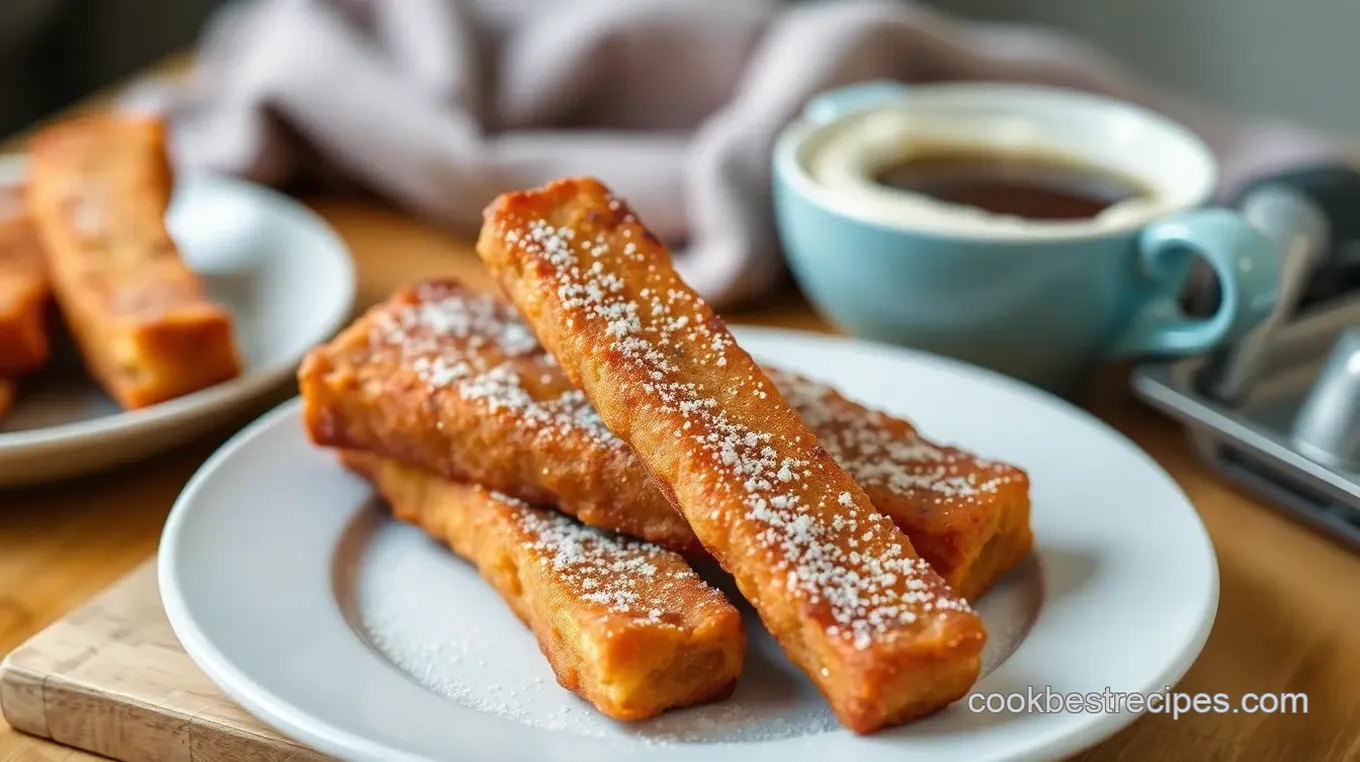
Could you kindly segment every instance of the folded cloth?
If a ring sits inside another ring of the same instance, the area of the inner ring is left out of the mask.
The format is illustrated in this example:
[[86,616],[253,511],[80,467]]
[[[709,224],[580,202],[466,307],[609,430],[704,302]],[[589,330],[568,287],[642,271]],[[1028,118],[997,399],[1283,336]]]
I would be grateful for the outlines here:
[[1259,175],[1299,165],[1347,160],[1349,148],[1326,136],[1293,125],[1235,119],[1182,96],[1149,88],[1089,46],[1040,28],[969,23],[909,3],[871,0],[789,5],[761,0],[256,0],[228,6],[206,30],[195,72],[186,82],[133,90],[128,105],[165,111],[172,121],[172,157],[182,168],[207,168],[279,185],[315,171],[365,187],[456,230],[475,231],[484,207],[497,193],[579,173],[597,176],[627,198],[675,251],[677,265],[686,280],[719,308],[756,297],[776,283],[783,272],[771,208],[769,154],[776,134],[818,91],[869,79],[1021,81],[1065,86],[1132,101],[1167,115],[1201,134],[1224,162],[1224,194]]

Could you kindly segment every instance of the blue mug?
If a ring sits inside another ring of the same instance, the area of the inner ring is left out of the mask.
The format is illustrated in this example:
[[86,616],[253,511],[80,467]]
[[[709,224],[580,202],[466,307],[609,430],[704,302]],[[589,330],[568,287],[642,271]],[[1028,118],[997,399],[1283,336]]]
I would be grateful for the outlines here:
[[[1208,146],[1184,127],[1136,106],[1092,95],[1041,86],[982,83],[911,85],[872,81],[816,96],[778,138],[773,155],[774,203],[781,240],[791,272],[817,311],[852,335],[911,346],[988,367],[1066,396],[1078,389],[1092,367],[1107,359],[1145,355],[1183,355],[1203,352],[1245,334],[1274,307],[1279,280],[1277,255],[1269,241],[1232,210],[1209,207],[1218,187],[1218,166]],[[907,160],[913,152],[942,148],[1042,155],[1130,179],[1142,192],[1087,219],[1045,220],[1002,215],[888,187],[874,179],[885,164]],[[1196,258],[1206,261],[1218,276],[1221,298],[1217,312],[1206,318],[1184,316],[1177,301]]]

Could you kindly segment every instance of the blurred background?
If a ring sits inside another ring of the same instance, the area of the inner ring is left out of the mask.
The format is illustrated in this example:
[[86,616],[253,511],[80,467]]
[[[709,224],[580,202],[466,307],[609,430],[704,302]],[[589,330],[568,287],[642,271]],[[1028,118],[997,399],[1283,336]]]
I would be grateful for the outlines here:
[[[1246,114],[1285,116],[1314,126],[1352,133],[1360,132],[1360,99],[1350,98],[1352,70],[1337,54],[1352,47],[1354,30],[1360,27],[1360,3],[1353,0],[1310,0],[1298,3],[1263,0],[935,0],[926,4],[971,18],[1039,23],[1066,30],[1090,41],[1154,83],[1172,86]],[[190,48],[210,14],[230,0],[0,0],[0,134],[8,135],[75,100],[126,77],[160,58]]]

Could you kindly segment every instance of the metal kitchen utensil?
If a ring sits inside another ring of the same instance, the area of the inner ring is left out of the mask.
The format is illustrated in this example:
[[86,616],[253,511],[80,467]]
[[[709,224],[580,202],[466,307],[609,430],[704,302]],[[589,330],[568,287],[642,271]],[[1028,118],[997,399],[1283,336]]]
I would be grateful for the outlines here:
[[1241,340],[1218,355],[1210,370],[1209,390],[1212,395],[1230,404],[1239,404],[1259,377],[1267,349],[1275,333],[1293,316],[1296,306],[1309,285],[1311,275],[1327,255],[1329,248],[1329,223],[1323,214],[1311,200],[1297,191],[1282,185],[1267,185],[1244,197],[1239,209],[1244,217],[1278,247],[1281,273],[1276,306],[1262,322]]
[[1240,207],[1245,199],[1267,186],[1286,187],[1302,194],[1314,203],[1328,221],[1333,244],[1326,260],[1319,269],[1298,306],[1299,310],[1306,310],[1360,290],[1360,172],[1354,167],[1335,164],[1298,167],[1285,172],[1263,177],[1245,186],[1234,198],[1228,199],[1228,206]]
[[[1360,172],[1341,166],[1303,169],[1256,183],[1239,197],[1237,204],[1271,238],[1281,244],[1282,284],[1277,310],[1259,327],[1235,345],[1211,356],[1145,363],[1134,370],[1131,386],[1141,399],[1184,424],[1197,455],[1224,478],[1258,494],[1295,517],[1360,551]],[[1328,236],[1318,236],[1317,218],[1298,203],[1301,195],[1322,216]]]
[[1360,552],[1360,473],[1344,465],[1319,462],[1296,448],[1291,430],[1293,419],[1312,382],[1309,369],[1264,376],[1249,406],[1234,408],[1202,393],[1195,382],[1195,375],[1204,369],[1204,358],[1193,358],[1173,363],[1153,363],[1135,368],[1132,381],[1136,395],[1156,408],[1184,423],[1198,457],[1221,476],[1254,492],[1308,524],[1335,537]]
[[1353,326],[1345,331],[1335,343],[1327,361],[1312,386],[1293,422],[1293,445],[1299,452],[1320,463],[1354,469],[1360,466],[1360,326]]

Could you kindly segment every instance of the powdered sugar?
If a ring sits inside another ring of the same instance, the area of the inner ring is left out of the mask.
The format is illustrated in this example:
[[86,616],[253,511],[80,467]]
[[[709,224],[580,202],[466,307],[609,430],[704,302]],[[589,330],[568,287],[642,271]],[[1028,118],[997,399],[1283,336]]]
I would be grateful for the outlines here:
[[[698,578],[677,556],[656,546],[587,527],[561,514],[528,507],[516,501],[509,504],[524,506],[515,519],[530,538],[528,549],[581,599],[602,605],[610,612],[659,622],[665,610],[693,595]],[[721,602],[721,593],[706,587],[714,604]],[[667,566],[667,573],[659,573],[658,565]]]
[[[559,299],[559,318],[568,329],[600,330],[610,341],[611,360],[627,367],[641,393],[633,392],[636,403],[684,420],[675,434],[699,457],[708,458],[715,489],[734,499],[703,507],[709,517],[746,527],[792,594],[829,613],[828,635],[849,639],[856,648],[866,648],[878,638],[891,639],[925,613],[967,609],[967,604],[949,594],[923,561],[905,556],[896,530],[859,495],[832,486],[846,482],[814,455],[821,449],[809,434],[775,434],[755,428],[728,413],[738,409],[719,401],[750,395],[767,398],[766,382],[757,374],[722,381],[724,389],[708,390],[681,371],[681,367],[727,367],[736,356],[731,338],[695,294],[670,286],[667,278],[650,279],[633,299],[615,270],[624,267],[611,252],[608,230],[588,239],[538,218],[523,222],[527,235],[507,235],[504,242],[529,254],[545,287]],[[617,220],[616,234],[626,238],[635,234],[631,214]],[[740,505],[740,515],[720,516],[721,505]],[[693,519],[700,516],[699,506],[684,506]],[[851,540],[865,544],[863,552],[849,550]]]
[[[336,586],[341,609],[349,612],[355,630],[384,658],[428,690],[464,706],[532,727],[601,739],[617,745],[638,746],[789,739],[838,730],[838,724],[815,688],[792,667],[754,615],[746,617],[748,651],[742,677],[733,696],[722,702],[670,711],[650,720],[623,723],[608,719],[559,685],[533,637],[478,572],[410,525],[384,518],[379,514],[362,522],[367,534],[353,544],[359,555],[344,566],[354,569],[354,582]],[[652,621],[663,618],[661,604],[640,614]]]
[[108,233],[108,188],[104,183],[88,178],[72,179],[68,185],[67,210],[69,224],[79,233],[88,238],[96,238]]
[[456,292],[448,293],[428,286],[417,292],[419,299],[414,303],[406,306],[397,314],[394,323],[406,332],[421,328],[425,338],[433,342],[442,343],[449,339],[465,340],[474,350],[486,343],[493,344],[508,356],[516,356],[530,353],[538,349],[539,343],[530,330],[520,321],[510,318],[504,305],[491,296]]
[[341,590],[342,607],[354,611],[356,629],[386,659],[425,688],[458,704],[532,727],[597,738],[621,745],[660,745],[789,739],[837,730],[839,725],[814,687],[791,666],[754,616],[745,620],[750,641],[744,671],[733,696],[725,701],[673,711],[643,722],[614,722],[559,686],[533,638],[476,571],[424,537],[417,529],[394,521],[383,521],[364,544],[354,590]]
[[[339,607],[350,617],[354,629],[378,654],[427,690],[463,706],[535,728],[606,740],[615,745],[638,746],[810,738],[841,729],[825,702],[809,680],[791,665],[755,615],[745,617],[749,650],[734,696],[724,701],[666,713],[651,720],[627,723],[613,722],[558,685],[534,638],[478,573],[413,527],[384,517],[377,507],[358,526],[364,534],[351,545],[357,555],[345,558],[341,567],[354,570],[352,583],[340,582],[336,588]],[[978,603],[990,636],[983,658],[984,674],[999,665],[1024,639],[1041,602],[1041,582],[1037,564],[1025,564]]]
[[418,290],[416,301],[376,315],[369,339],[373,349],[395,348],[400,365],[410,369],[432,392],[457,394],[461,398],[479,403],[488,414],[513,414],[521,425],[538,427],[544,434],[580,434],[612,447],[625,446],[610,432],[580,392],[564,385],[553,386],[545,371],[556,367],[531,332],[509,308],[493,296],[437,285],[427,285]]
[[954,448],[939,447],[919,437],[915,430],[880,413],[872,413],[842,397],[832,388],[783,371],[767,369],[767,374],[792,407],[798,410],[807,425],[817,433],[824,447],[860,485],[872,493],[880,488],[899,496],[932,498],[935,503],[976,504],[987,502],[1000,486],[1019,478],[1022,474],[1012,466],[976,458]]
[[[459,289],[425,287],[417,303],[380,316],[372,341],[398,347],[405,363],[433,390],[454,390],[464,399],[480,401],[488,413],[507,411],[548,433],[582,432],[606,446],[623,448],[625,444],[611,433],[582,393],[570,387],[553,357],[545,351],[513,310],[495,297]],[[1018,474],[1011,466],[978,459],[955,449],[935,446],[898,422],[847,401],[833,389],[798,375],[767,367],[765,373],[837,462],[873,497],[876,490],[940,503],[971,504],[987,501],[999,486]],[[666,342],[675,332],[692,330],[689,314],[664,316]],[[605,280],[606,286],[590,290],[581,304],[594,304],[603,299],[606,290],[619,287],[615,280]],[[774,471],[774,479],[787,485],[796,479],[792,462],[785,462]],[[638,321],[636,310],[623,310],[613,329],[620,331]],[[710,348],[727,340],[699,330],[694,336],[706,336]],[[722,455],[726,465],[736,465],[736,451],[731,449]],[[698,402],[681,402],[682,409],[693,412]],[[526,388],[526,372],[529,385],[539,387],[533,394]],[[762,398],[768,393],[759,388],[752,393]]]

